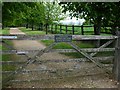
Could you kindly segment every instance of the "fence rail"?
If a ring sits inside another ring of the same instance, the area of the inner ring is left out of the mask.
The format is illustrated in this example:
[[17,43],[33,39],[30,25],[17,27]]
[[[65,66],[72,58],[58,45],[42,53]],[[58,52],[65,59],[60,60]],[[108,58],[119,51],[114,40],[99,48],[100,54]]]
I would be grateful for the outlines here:
[[[84,35],[88,32],[90,32],[88,31],[92,32],[93,35],[96,27],[95,25],[80,25],[82,26],[78,25],[68,25],[54,24],[46,24],[42,25],[44,24],[38,26],[40,27],[37,29],[42,30],[46,30],[46,34],[48,34],[48,32],[52,33],[53,34],[57,34],[57,33],[61,34],[64,33],[69,34],[69,32],[74,35],[75,33],[76,35],[76,33],[80,35]],[[101,26],[101,33],[112,34],[113,34],[112,29],[111,27],[113,26]]]
[[[40,50],[3,50],[5,51],[0,51],[0,54],[19,54],[17,55],[21,54],[25,54],[38,52]],[[84,48],[80,49],[85,52],[104,52],[111,51],[115,51],[115,48],[99,48],[101,49],[95,48],[86,48],[82,49]],[[76,50],[72,49],[53,49],[50,51],[48,52],[55,52],[66,53],[69,52],[67,53],[74,52],[78,52]]]
[[[59,59],[45,60],[37,60],[36,62],[46,63],[51,62],[79,62],[86,61],[84,62],[90,61],[88,59],[84,58],[74,58],[72,59],[65,59],[59,60]],[[107,57],[95,57],[93,58],[97,61],[104,62],[102,61],[106,62],[104,61],[111,62],[114,58],[114,56],[109,56]],[[15,64],[13,65],[18,64],[24,64],[25,62],[18,60],[20,61],[14,61],[16,62],[12,61],[4,61],[0,62],[0,63],[5,64],[11,65],[12,63],[12,65]]]
[[[55,35],[0,35],[0,39],[3,40],[54,40]],[[93,35],[72,35],[72,40],[103,40],[108,39],[108,40],[112,39],[116,39],[119,37],[115,36],[107,36]]]

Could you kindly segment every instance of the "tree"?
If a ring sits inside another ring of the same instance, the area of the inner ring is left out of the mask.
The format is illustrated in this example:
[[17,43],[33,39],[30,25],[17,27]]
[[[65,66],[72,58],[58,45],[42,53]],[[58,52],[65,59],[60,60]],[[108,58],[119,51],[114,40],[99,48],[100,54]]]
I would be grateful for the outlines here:
[[120,4],[118,3],[100,2],[81,2],[83,3],[79,2],[80,3],[76,2],[68,2],[64,3],[66,2],[62,3],[64,2],[60,3],[64,8],[64,12],[68,11],[71,12],[71,16],[75,16],[78,17],[80,15],[86,19],[91,21],[90,22],[94,24],[96,28],[94,30],[95,34],[99,35],[101,30],[101,25],[105,26],[106,25],[111,25],[111,28],[114,24],[114,26],[118,26],[118,23],[120,26],[120,24],[118,20],[120,20],[119,17],[120,19],[119,9],[120,11]]
[[33,7],[37,4],[36,3],[32,3],[28,2],[29,3],[25,2],[4,2],[2,8],[3,8],[2,11],[2,22],[4,26],[16,26],[23,23],[24,20],[22,19],[26,17],[27,16],[23,16],[26,14],[23,14],[27,12],[27,9],[29,11],[27,7]]
[[63,9],[60,5],[59,5],[57,0],[53,1],[55,2],[44,2],[45,6],[45,10],[46,20],[47,23],[52,23],[54,21],[60,21],[60,20],[65,18],[66,16],[62,13]]
[[[63,16],[61,13],[62,13],[62,8],[57,2],[57,1],[53,3],[47,2],[4,2],[3,5],[2,16],[3,14],[3,25],[6,26],[20,26],[18,25],[26,23],[26,27],[28,28],[28,24],[32,26],[33,28],[33,24],[35,25],[39,25],[41,23],[52,23],[52,21],[58,20],[64,17]],[[62,17],[59,16],[61,15]]]

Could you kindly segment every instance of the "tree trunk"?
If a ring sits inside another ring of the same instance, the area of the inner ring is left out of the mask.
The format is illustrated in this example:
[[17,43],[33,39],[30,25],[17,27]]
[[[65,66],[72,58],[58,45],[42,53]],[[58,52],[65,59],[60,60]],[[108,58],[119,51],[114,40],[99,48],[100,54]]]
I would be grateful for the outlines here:
[[[96,35],[100,35],[101,33],[101,28],[102,20],[101,22],[102,18],[100,15],[96,20],[97,20],[96,24],[94,24],[94,34]],[[100,40],[97,40],[96,43],[96,47],[99,47],[100,45]]]
[[26,28],[28,28],[28,18],[27,20],[26,23],[27,21]]
[[100,35],[101,33],[101,22],[99,23],[98,24],[94,26],[94,34],[96,35]]
[[94,34],[96,35],[100,35],[101,34],[101,30],[102,18],[100,15],[96,20],[96,22],[94,24]]
[[26,28],[28,28],[28,22],[26,25]]
[[116,26],[112,26],[111,29],[112,27],[112,35],[116,35],[116,31],[118,30]]
[[2,23],[2,29],[4,29],[4,25]]
[[97,34],[96,25],[94,25],[94,34],[96,35]]
[[34,21],[32,17],[32,23],[31,21],[32,26],[32,30],[34,30]]
[[32,21],[31,26],[32,30],[34,30],[34,26]]

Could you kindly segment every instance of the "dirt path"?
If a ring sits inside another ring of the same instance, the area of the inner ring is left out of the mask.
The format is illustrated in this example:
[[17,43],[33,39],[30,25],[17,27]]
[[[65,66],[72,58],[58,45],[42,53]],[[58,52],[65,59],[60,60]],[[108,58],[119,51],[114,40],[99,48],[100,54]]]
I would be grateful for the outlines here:
[[[9,87],[18,88],[113,88],[117,87],[116,82],[110,79],[109,75],[108,75],[102,70],[92,63],[80,62],[50,62],[48,63],[36,63],[30,64],[23,70],[55,70],[55,71],[48,73],[50,72],[39,72],[25,73],[21,73],[17,75],[16,74],[15,80],[28,80],[27,82],[16,82],[12,83]],[[41,42],[29,40],[13,40],[14,47],[19,50],[33,50],[44,49],[45,47]],[[41,56],[42,57],[37,59],[41,61],[56,59],[68,59],[72,57],[68,57],[62,54],[56,53],[45,53],[45,54]],[[10,30],[10,34],[26,34],[22,32],[18,29],[18,28],[11,28]],[[27,61],[27,58],[24,56],[19,56],[20,60],[23,61]],[[37,81],[31,82],[29,80],[40,80],[42,81]],[[29,54],[27,55],[31,56],[34,54]],[[61,78],[58,78],[59,77]],[[56,79],[57,78],[59,79]]]
[[[45,46],[37,41],[31,40],[13,40],[14,48],[20,50],[33,50],[44,49],[45,47]],[[24,34],[26,33],[22,32],[17,28],[10,28],[10,34],[14,34],[12,35],[17,34]]]
[[26,33],[22,32],[17,28],[10,28],[10,34],[24,34]]

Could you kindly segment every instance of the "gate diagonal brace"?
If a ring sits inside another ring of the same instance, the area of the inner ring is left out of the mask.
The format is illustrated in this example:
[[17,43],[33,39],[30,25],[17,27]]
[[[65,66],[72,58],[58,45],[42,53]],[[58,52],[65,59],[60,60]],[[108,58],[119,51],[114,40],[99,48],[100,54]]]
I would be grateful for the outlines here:
[[5,84],[9,82],[9,79],[10,77],[19,73],[28,65],[35,62],[37,59],[36,59],[39,55],[39,57],[43,55],[45,53],[52,49],[53,46],[57,44],[56,42],[52,43],[51,45],[44,49],[39,51],[38,53],[37,51],[37,54],[31,58],[26,62],[24,62],[26,63],[17,69],[6,78],[5,77],[5,81],[4,79],[2,83]]
[[[98,50],[102,48],[104,48],[111,44],[114,40],[111,40],[107,42],[98,48]],[[92,57],[96,55],[98,52],[94,52],[96,53],[92,53],[90,54]]]
[[92,56],[83,51],[76,45],[70,42],[67,43],[70,44],[76,51],[80,53],[84,56],[95,64],[100,68],[104,69],[107,74],[109,74],[111,72],[103,66],[102,65],[102,64],[94,60]]

